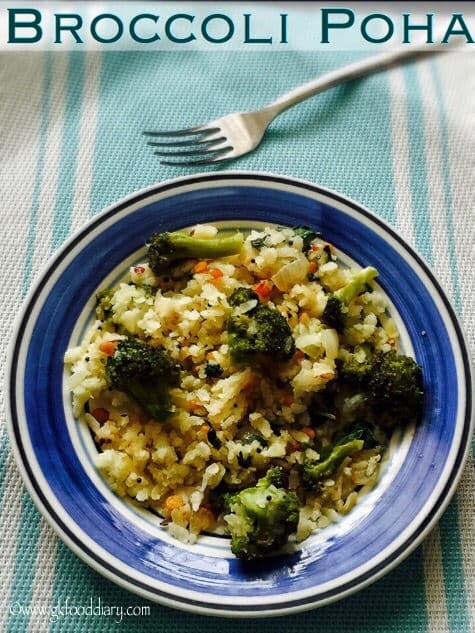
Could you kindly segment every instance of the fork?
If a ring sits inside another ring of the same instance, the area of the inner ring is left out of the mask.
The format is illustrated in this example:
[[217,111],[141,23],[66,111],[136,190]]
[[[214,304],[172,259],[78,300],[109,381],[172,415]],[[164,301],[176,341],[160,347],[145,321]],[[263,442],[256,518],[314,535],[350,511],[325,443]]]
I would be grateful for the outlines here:
[[397,49],[364,59],[325,74],[288,92],[266,106],[258,110],[232,113],[203,125],[172,131],[144,131],[143,134],[154,139],[170,137],[170,140],[149,140],[148,145],[159,148],[153,153],[162,157],[161,164],[180,166],[194,166],[212,164],[232,160],[254,150],[260,143],[270,123],[279,115],[291,107],[323,91],[345,82],[388,69],[399,64],[449,48],[450,44],[443,49],[439,46],[420,48],[409,47]]

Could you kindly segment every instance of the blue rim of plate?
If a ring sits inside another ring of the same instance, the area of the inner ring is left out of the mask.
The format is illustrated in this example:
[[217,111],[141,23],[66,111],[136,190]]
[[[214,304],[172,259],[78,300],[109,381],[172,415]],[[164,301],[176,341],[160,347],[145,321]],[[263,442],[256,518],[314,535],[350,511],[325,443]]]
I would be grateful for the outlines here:
[[[10,349],[6,393],[9,431],[14,454],[27,488],[39,509],[65,543],[89,565],[118,584],[145,597],[170,606],[204,614],[227,616],[281,615],[327,604],[365,587],[401,562],[420,542],[438,520],[453,494],[468,452],[473,422],[471,365],[463,333],[448,299],[427,264],[392,228],[362,206],[337,193],[305,181],[260,172],[225,172],[186,177],[158,184],[128,196],[96,216],[60,249],[30,292],[18,320]],[[103,279],[139,249],[154,230],[173,230],[193,223],[219,221],[256,221],[290,225],[310,224],[361,265],[373,264],[379,269],[381,284],[407,328],[411,347],[426,376],[426,399],[423,422],[417,427],[398,473],[359,522],[326,540],[324,535],[292,554],[273,558],[246,569],[228,553],[205,552],[166,541],[135,524],[94,485],[73,448],[66,421],[62,361],[79,317]]]

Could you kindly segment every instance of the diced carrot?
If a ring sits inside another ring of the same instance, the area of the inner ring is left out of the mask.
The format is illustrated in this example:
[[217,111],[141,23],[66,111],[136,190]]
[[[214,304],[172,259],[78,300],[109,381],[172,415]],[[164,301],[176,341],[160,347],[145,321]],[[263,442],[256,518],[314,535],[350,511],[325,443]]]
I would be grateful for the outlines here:
[[193,271],[195,273],[204,273],[208,271],[208,263],[205,261],[200,261],[194,266]]
[[100,407],[94,409],[91,413],[92,416],[101,424],[106,423],[109,418],[109,412],[107,409]]
[[212,528],[216,520],[214,515],[212,511],[208,508],[201,506],[196,513],[192,513],[190,520],[190,530],[195,533],[198,533]]
[[99,350],[103,353],[109,356],[113,355],[120,341],[118,340],[110,340],[108,341],[102,341],[99,345]]
[[317,269],[317,263],[314,261],[313,261],[309,263],[309,265],[308,272],[311,274],[315,273]]
[[208,424],[204,424],[200,427],[199,432],[200,434],[207,435],[210,429],[210,427]]
[[296,444],[291,444],[291,445],[287,447],[287,453],[289,453],[289,454],[300,450],[301,449],[301,445],[298,443],[294,443]]
[[395,340],[393,339],[388,339],[387,343],[391,346],[393,346],[391,347],[395,346]]
[[220,269],[214,268],[215,269],[210,269],[208,272],[214,280],[219,279],[222,277],[223,277],[223,273]]
[[310,427],[307,427],[303,429],[303,432],[311,439],[313,439],[315,436],[315,431],[314,429]]
[[273,289],[273,284],[271,280],[264,280],[252,285],[252,288],[256,293],[262,301],[266,301],[270,299]]
[[320,248],[320,246],[316,244],[313,244],[311,247],[311,251],[317,252]]
[[189,401],[188,401],[185,406],[188,411],[199,416],[201,415],[205,415],[207,410],[206,409],[203,405],[201,401],[197,399]]
[[299,315],[298,319],[300,323],[308,323],[310,319],[310,317],[308,313],[304,311],[302,311]]
[[210,361],[214,359],[214,352],[211,351],[206,354],[206,360]]
[[175,510],[183,506],[184,502],[183,498],[179,495],[171,495],[166,499],[165,504],[166,509],[170,511]]
[[214,515],[212,511],[207,507],[201,506],[197,513],[197,517],[201,525],[201,530],[205,530],[212,527],[216,520]]
[[282,402],[285,406],[289,406],[294,403],[294,398],[292,394],[284,394],[281,400]]

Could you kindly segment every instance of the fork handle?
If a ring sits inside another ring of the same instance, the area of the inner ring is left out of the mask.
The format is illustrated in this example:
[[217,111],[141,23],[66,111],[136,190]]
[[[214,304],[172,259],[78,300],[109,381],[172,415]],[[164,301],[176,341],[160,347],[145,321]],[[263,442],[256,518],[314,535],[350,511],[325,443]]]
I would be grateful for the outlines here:
[[453,41],[444,47],[418,48],[412,47],[400,48],[382,53],[376,56],[371,56],[325,74],[288,92],[271,103],[263,109],[269,116],[271,120],[289,108],[317,94],[340,84],[388,69],[399,64],[445,50],[453,44],[459,44]]

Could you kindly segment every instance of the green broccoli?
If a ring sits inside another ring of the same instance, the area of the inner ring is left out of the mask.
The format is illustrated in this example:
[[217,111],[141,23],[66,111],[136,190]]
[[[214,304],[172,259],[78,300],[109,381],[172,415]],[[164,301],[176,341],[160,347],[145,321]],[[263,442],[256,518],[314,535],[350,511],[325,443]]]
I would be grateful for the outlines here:
[[392,427],[399,422],[416,420],[421,413],[423,401],[423,391],[422,368],[410,357],[399,354],[394,350],[386,353],[378,352],[374,355],[371,372],[369,376],[368,389],[369,397],[374,416],[386,427]]
[[423,391],[422,368],[410,357],[400,354],[395,349],[388,352],[378,351],[368,356],[363,363],[358,363],[353,357],[340,364],[338,380],[343,384],[352,388],[352,393],[359,393],[364,395],[366,408],[373,420],[388,428],[392,428],[399,424],[417,419],[421,412],[423,400]]
[[111,318],[113,314],[112,307],[112,298],[114,293],[112,289],[104,288],[96,294],[96,317],[102,321],[106,321]]
[[346,308],[353,299],[364,291],[368,283],[378,275],[378,271],[374,268],[370,267],[366,267],[353,275],[348,283],[344,286],[330,295],[322,315],[321,319],[325,324],[341,333],[345,327],[346,321]]
[[283,315],[275,309],[259,304],[247,313],[238,315],[234,314],[229,317],[227,327],[230,354],[234,362],[241,363],[250,363],[256,360],[261,356],[269,356],[279,360],[289,359],[295,351],[295,345],[289,324]]
[[286,491],[282,486],[282,475],[279,468],[271,468],[263,478],[259,479],[256,486],[242,490],[237,493],[225,495],[225,509],[228,513],[225,518],[231,537],[231,547],[233,554],[239,558],[248,561],[261,557],[277,550],[287,543],[289,536],[296,530],[299,517],[299,500],[295,493]]
[[156,347],[134,338],[126,338],[117,345],[113,355],[108,357],[105,368],[105,378],[110,387],[126,393],[137,402],[147,415],[157,420],[162,421],[169,417],[172,412],[169,394],[169,388],[178,386],[180,381],[180,367],[170,357],[167,351],[160,347]]
[[340,383],[355,385],[363,385],[367,384],[369,376],[372,370],[373,360],[372,354],[368,353],[364,361],[360,361],[354,354],[343,361],[337,360],[338,375],[338,379]]
[[236,233],[230,236],[207,239],[199,239],[180,232],[166,232],[164,233],[156,233],[151,236],[148,245],[148,258],[151,269],[157,274],[161,274],[169,269],[175,261],[187,259],[211,259],[238,254],[241,249],[244,239],[242,233]]
[[240,305],[249,301],[256,300],[260,300],[257,294],[252,288],[244,287],[237,287],[228,298],[228,303],[233,307]]
[[335,443],[330,452],[326,457],[317,461],[314,460],[304,459],[302,470],[302,478],[305,484],[312,486],[316,484],[324,478],[329,477],[336,471],[339,465],[345,457],[349,456],[363,449],[365,440],[352,438],[345,436]]
[[303,251],[307,251],[310,247],[312,243],[320,234],[305,226],[297,226],[292,229],[295,235],[301,237],[303,241]]

